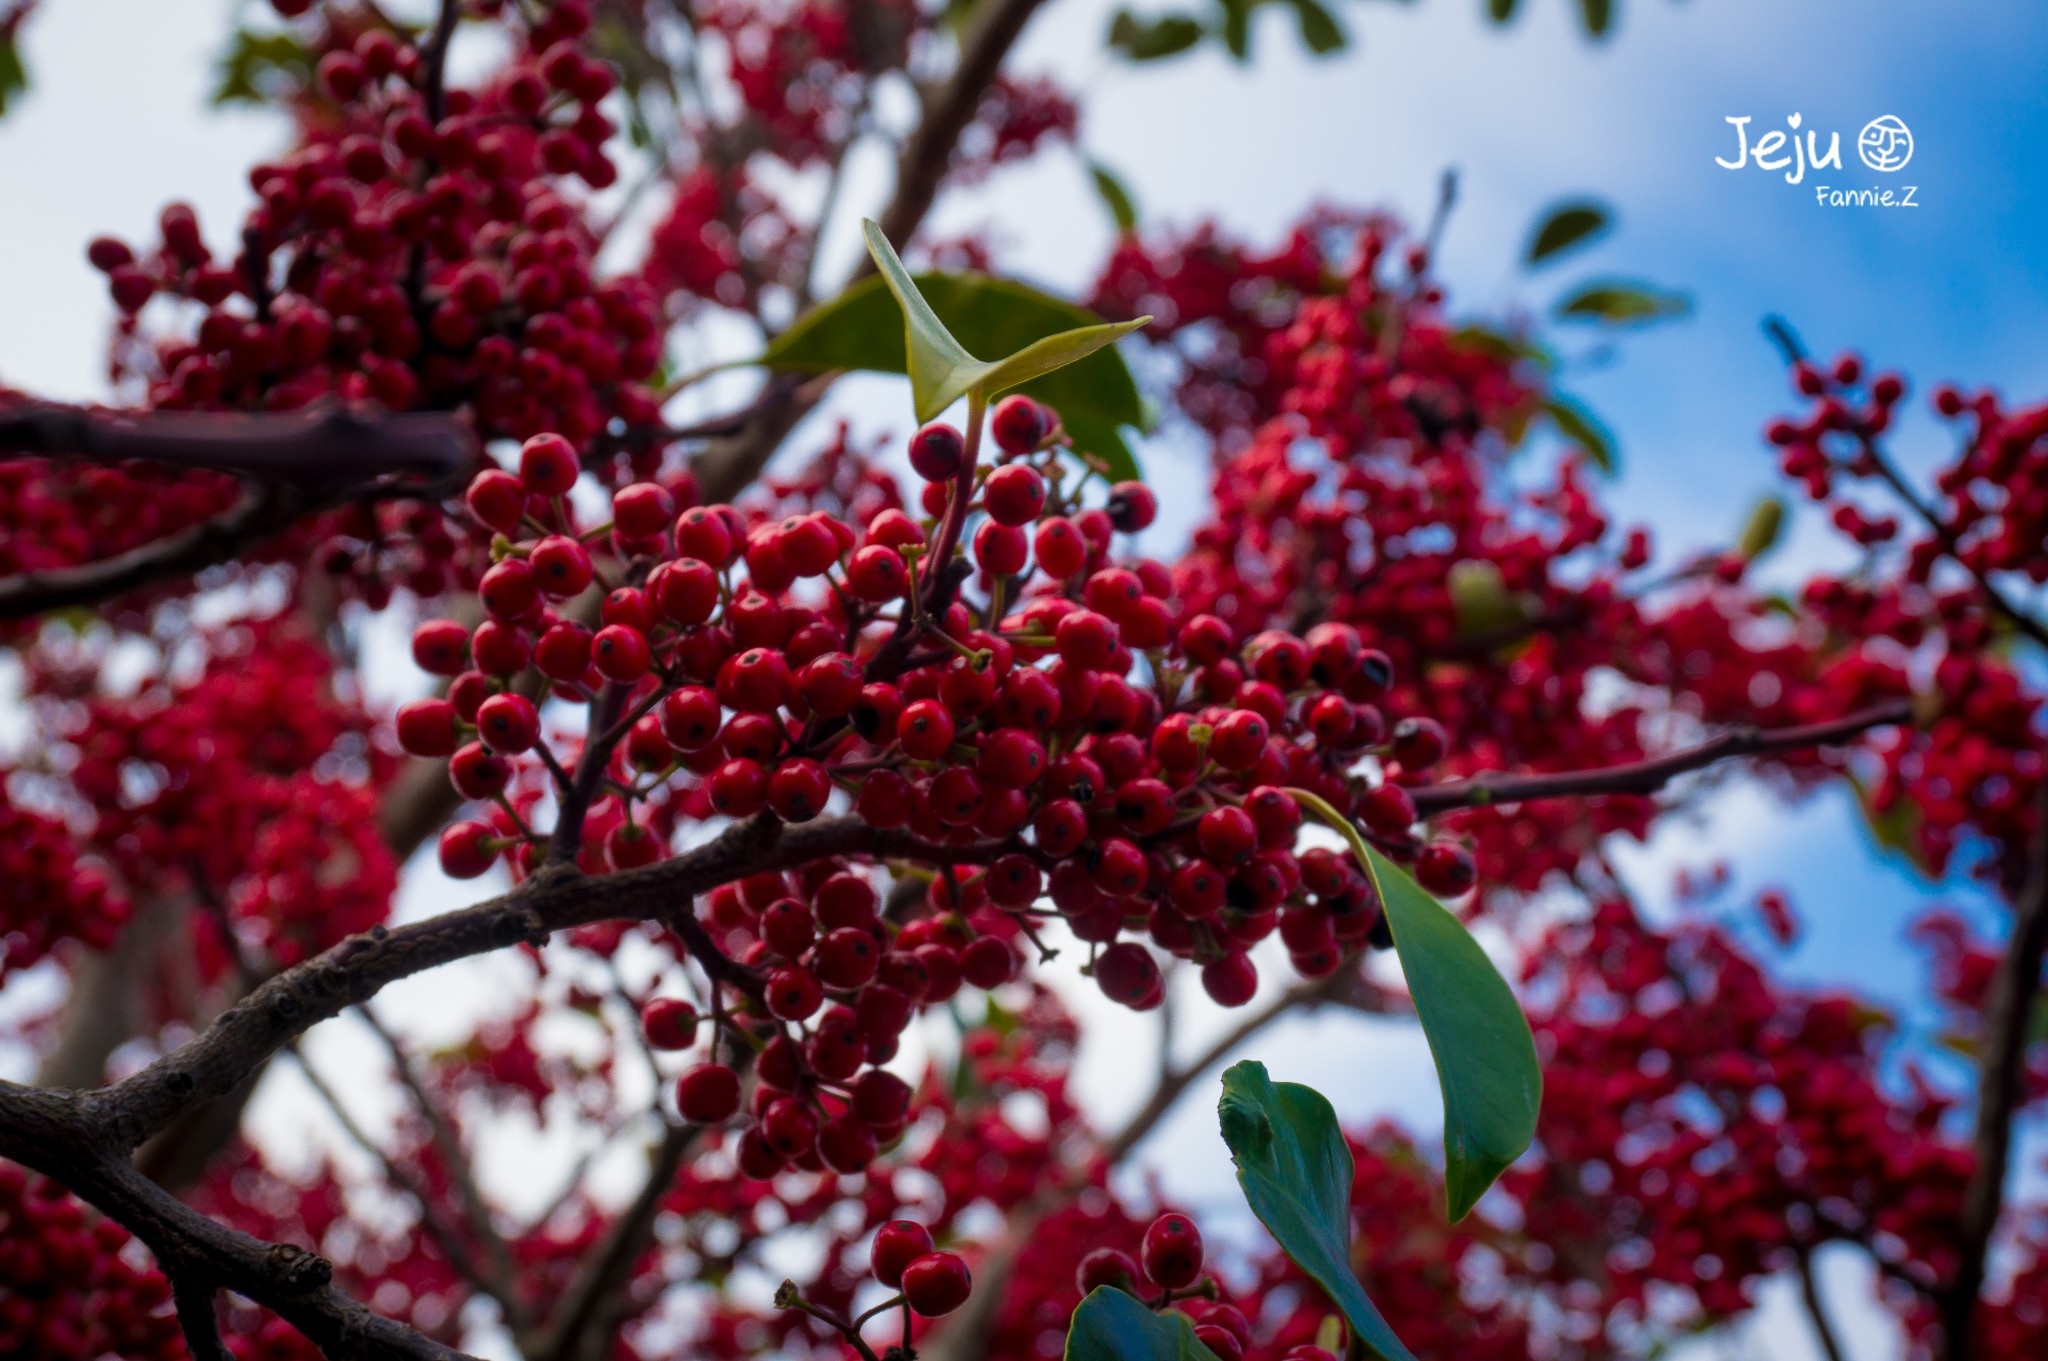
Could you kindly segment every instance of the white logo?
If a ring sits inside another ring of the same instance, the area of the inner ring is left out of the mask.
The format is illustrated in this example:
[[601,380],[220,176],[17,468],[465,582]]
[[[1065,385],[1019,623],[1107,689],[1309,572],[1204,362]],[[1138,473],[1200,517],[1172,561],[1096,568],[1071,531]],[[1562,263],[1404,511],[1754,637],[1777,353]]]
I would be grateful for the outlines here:
[[1858,139],[1859,154],[1866,165],[1880,172],[1894,172],[1904,167],[1911,159],[1914,149],[1913,135],[1902,120],[1892,114],[1875,118],[1863,128]]

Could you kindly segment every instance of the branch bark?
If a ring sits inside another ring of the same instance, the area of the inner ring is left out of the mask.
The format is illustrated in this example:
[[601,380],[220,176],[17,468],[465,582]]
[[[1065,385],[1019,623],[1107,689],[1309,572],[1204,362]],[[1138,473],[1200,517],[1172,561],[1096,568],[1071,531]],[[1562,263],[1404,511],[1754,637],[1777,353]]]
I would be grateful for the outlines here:
[[2044,771],[2035,799],[2034,822],[2021,886],[2015,899],[2013,932],[1994,978],[1985,1016],[1987,1049],[1979,1077],[1972,1172],[1965,1190],[1956,1241],[1958,1266],[1937,1299],[1944,1332],[1944,1355],[1951,1361],[1964,1361],[1973,1354],[1974,1318],[1984,1284],[1989,1247],[2001,1215],[2010,1160],[2014,1119],[2024,1100],[2026,1060],[2044,958],[2048,953],[2048,771]]
[[1655,794],[1674,778],[1730,758],[1841,744],[1874,728],[1911,723],[1914,717],[1912,701],[1902,699],[1867,708],[1834,720],[1780,729],[1735,728],[1690,748],[1638,762],[1585,770],[1521,776],[1486,771],[1464,780],[1410,789],[1418,811],[1424,817],[1454,809],[1528,802],[1549,798]]

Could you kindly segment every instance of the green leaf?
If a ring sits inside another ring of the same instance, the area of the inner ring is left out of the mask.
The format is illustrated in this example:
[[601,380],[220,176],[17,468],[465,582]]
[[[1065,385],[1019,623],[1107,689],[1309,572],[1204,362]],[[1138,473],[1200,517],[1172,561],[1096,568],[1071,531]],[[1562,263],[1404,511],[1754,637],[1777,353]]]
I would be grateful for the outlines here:
[[901,308],[905,333],[906,371],[911,381],[916,415],[920,422],[930,421],[974,387],[981,363],[960,344],[929,306],[876,222],[864,219],[863,230],[868,250],[889,290]]
[[1450,567],[1447,585],[1453,607],[1456,635],[1461,641],[1497,633],[1528,620],[1534,612],[1534,602],[1509,590],[1498,565],[1490,560],[1460,560]]
[[1601,281],[1586,286],[1557,305],[1556,312],[1561,319],[1587,321],[1617,326],[1650,324],[1686,315],[1691,309],[1690,299],[1683,294],[1662,290],[1644,283],[1628,281]]
[[1596,416],[1580,402],[1561,393],[1554,393],[1545,401],[1543,409],[1564,437],[1584,450],[1602,471],[1612,475],[1618,466],[1618,454],[1613,436]]
[[1108,37],[1109,45],[1134,62],[1156,61],[1186,52],[1198,44],[1205,33],[1199,20],[1182,13],[1170,13],[1151,20],[1140,19],[1128,10],[1119,10],[1112,21]]
[[1541,1100],[1541,1071],[1528,1022],[1508,985],[1462,923],[1400,867],[1360,841],[1383,906],[1417,1013],[1437,1066],[1445,1104],[1446,1193],[1450,1220],[1461,1220],[1496,1179],[1533,1141]]
[[1596,201],[1583,199],[1558,203],[1550,209],[1533,234],[1525,252],[1525,264],[1533,267],[1562,252],[1586,243],[1604,233],[1611,225],[1611,216],[1604,206]]
[[1736,554],[1745,561],[1753,561],[1763,556],[1776,546],[1781,539],[1785,520],[1785,503],[1775,496],[1766,496],[1756,504],[1746,522],[1736,548]]
[[209,101],[215,106],[272,103],[293,88],[309,85],[314,75],[314,59],[310,49],[291,32],[259,32],[244,28],[237,29],[218,65],[216,84]]
[[1348,36],[1336,16],[1316,0],[1290,0],[1296,12],[1302,41],[1312,54],[1325,55],[1343,50],[1348,44]]
[[1217,1361],[1214,1353],[1196,1339],[1189,1318],[1178,1312],[1156,1313],[1129,1293],[1111,1286],[1099,1286],[1086,1297],[1072,1315],[1063,1361]]
[[1588,35],[1597,38],[1605,37],[1611,29],[1613,21],[1613,0],[1578,0],[1583,24]]
[[1518,6],[1518,0],[1487,0],[1488,17],[1496,24],[1504,24],[1512,18]]
[[26,91],[28,87],[27,72],[20,55],[16,39],[10,34],[0,34],[0,115],[4,115],[14,97]]
[[1262,0],[1218,0],[1224,13],[1220,34],[1228,51],[1240,63],[1248,62],[1250,57],[1250,14]]
[[1272,1083],[1263,1064],[1244,1060],[1224,1072],[1218,1119],[1249,1206],[1290,1258],[1322,1287],[1346,1316],[1357,1339],[1382,1361],[1415,1361],[1366,1294],[1353,1267],[1350,1248],[1350,1198],[1356,1165],[1328,1100],[1301,1083]]
[[[925,273],[907,285],[923,312],[951,344],[948,354],[966,355],[966,364],[986,368],[966,350],[1013,355],[1051,337],[1104,329],[1091,312],[1020,283],[977,274]],[[888,275],[866,278],[803,316],[776,338],[759,362],[771,368],[809,372],[841,370],[907,373],[910,331]],[[1120,477],[1137,478],[1136,465],[1121,428],[1147,424],[1144,403],[1121,357],[1105,345],[1068,364],[1019,384],[1023,390],[1057,410],[1077,447],[1107,461]]]
[[1120,233],[1131,233],[1137,225],[1137,209],[1128,188],[1114,172],[1098,162],[1089,162],[1088,169],[1096,191],[1109,210]]
[[1528,1022],[1507,983],[1458,918],[1365,840],[1353,822],[1309,790],[1287,789],[1299,804],[1342,835],[1377,890],[1417,1013],[1437,1068],[1445,1106],[1446,1193],[1450,1220],[1461,1220],[1498,1176],[1527,1149],[1534,1136],[1541,1099],[1541,1072]]

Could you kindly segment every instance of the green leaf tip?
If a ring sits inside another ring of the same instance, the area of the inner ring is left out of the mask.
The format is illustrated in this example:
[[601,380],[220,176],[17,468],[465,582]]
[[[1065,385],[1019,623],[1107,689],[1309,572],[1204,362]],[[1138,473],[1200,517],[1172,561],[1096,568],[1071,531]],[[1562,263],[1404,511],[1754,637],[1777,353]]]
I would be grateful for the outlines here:
[[1135,1297],[1116,1287],[1100,1286],[1090,1293],[1073,1313],[1063,1354],[1064,1361],[1217,1361],[1215,1354],[1195,1337],[1190,1319],[1179,1311],[1156,1312]]
[[956,339],[919,290],[877,222],[863,220],[863,234],[872,260],[904,314],[907,372],[911,380],[916,418],[921,423],[931,421],[960,398],[971,396],[984,400],[1077,362],[1152,321],[1151,317],[1077,328],[1035,340],[1001,360],[987,361],[976,358]]

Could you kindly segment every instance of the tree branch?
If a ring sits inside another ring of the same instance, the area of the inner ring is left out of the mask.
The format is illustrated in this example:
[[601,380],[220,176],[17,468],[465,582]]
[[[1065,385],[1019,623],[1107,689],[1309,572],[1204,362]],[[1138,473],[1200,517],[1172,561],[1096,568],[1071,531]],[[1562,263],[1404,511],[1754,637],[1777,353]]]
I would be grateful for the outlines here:
[[1654,794],[1678,776],[1730,758],[1840,744],[1874,728],[1910,723],[1914,718],[1911,700],[1890,701],[1826,722],[1776,729],[1745,727],[1730,730],[1693,747],[1633,763],[1548,774],[1517,776],[1485,771],[1467,779],[1410,789],[1419,814],[1425,817],[1453,809],[1528,802],[1549,798]]
[[1797,1270],[1802,1298],[1826,1361],[1845,1361],[1845,1355],[1826,1310],[1813,1268],[1811,1251],[1803,1247],[1797,1251]]
[[1988,1048],[1979,1076],[1974,1144],[1975,1161],[1965,1192],[1956,1240],[1957,1268],[1937,1298],[1944,1331],[1944,1355],[1952,1361],[1964,1361],[1972,1355],[1974,1318],[1986,1275],[1986,1258],[2001,1214],[2010,1159],[2014,1118],[2024,1100],[2026,1058],[2044,957],[2048,952],[2048,772],[2043,773],[2037,792],[2023,881],[2014,902],[2014,929],[1997,970],[1984,1014]]

